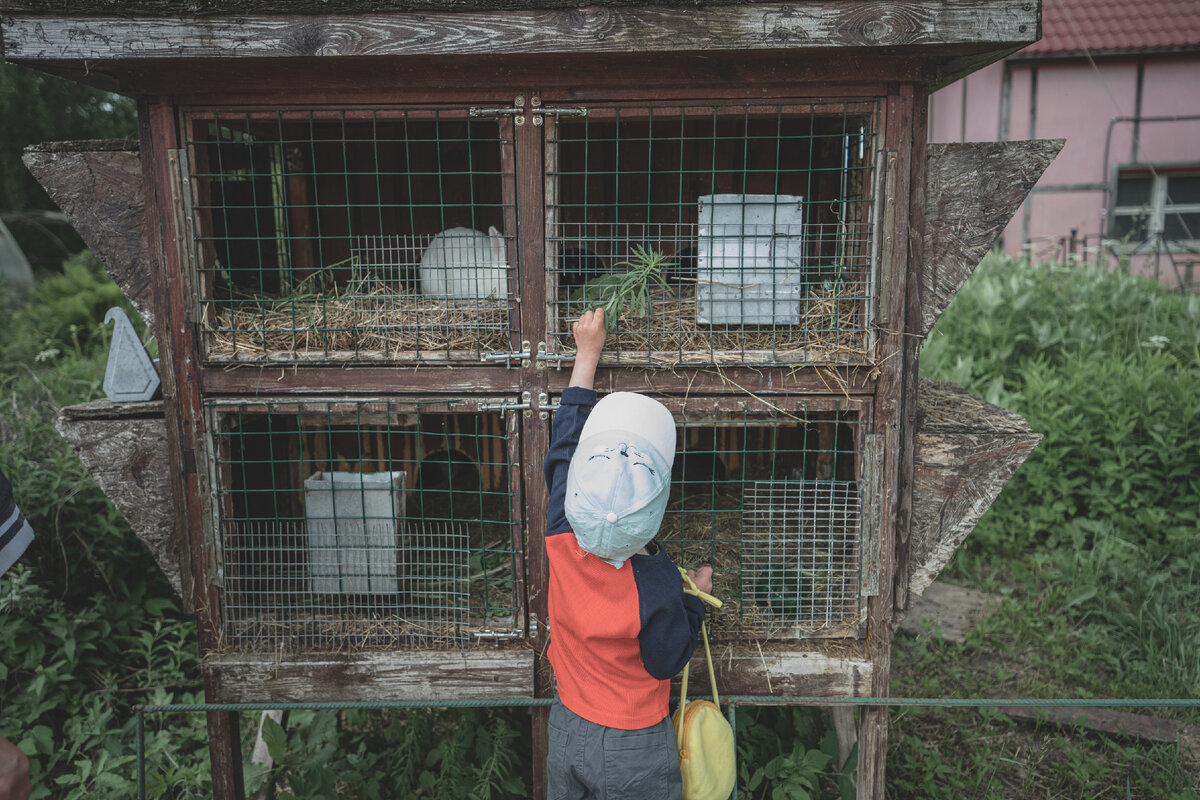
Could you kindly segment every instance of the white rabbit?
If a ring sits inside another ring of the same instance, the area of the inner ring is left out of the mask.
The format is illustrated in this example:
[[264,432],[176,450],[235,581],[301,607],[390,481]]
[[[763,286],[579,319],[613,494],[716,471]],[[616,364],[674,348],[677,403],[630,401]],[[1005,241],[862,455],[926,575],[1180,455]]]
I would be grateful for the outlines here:
[[455,227],[441,232],[434,237],[422,256],[419,269],[422,293],[426,295],[459,299],[477,299],[486,298],[505,299],[507,295],[507,271],[505,237],[494,227],[490,227],[487,235],[466,227]]

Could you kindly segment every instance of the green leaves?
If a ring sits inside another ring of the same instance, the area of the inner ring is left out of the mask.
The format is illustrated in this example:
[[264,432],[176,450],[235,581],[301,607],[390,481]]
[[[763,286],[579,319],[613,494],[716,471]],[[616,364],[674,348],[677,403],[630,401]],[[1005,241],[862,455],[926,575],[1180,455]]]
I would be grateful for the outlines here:
[[575,292],[572,301],[585,303],[588,308],[604,308],[606,330],[611,333],[616,330],[620,317],[626,313],[635,317],[646,317],[650,314],[653,288],[667,288],[663,273],[663,269],[674,265],[665,255],[654,250],[635,245],[631,248],[632,256],[629,261],[618,262],[615,266],[627,268],[622,272],[602,275],[588,281],[586,285]]

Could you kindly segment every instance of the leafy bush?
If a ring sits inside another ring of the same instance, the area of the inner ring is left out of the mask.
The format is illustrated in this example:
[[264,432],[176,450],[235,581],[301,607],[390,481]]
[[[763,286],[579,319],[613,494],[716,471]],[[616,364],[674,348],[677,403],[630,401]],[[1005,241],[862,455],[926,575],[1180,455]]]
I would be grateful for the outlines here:
[[[1189,611],[1200,605],[1200,553],[1194,546],[1200,514],[1200,297],[1169,294],[1152,281],[1087,265],[1032,264],[995,253],[984,260],[935,327],[920,357],[923,375],[957,382],[989,400],[1021,413],[1045,437],[983,518],[945,572],[949,579],[1001,594],[1006,600],[961,647],[930,638],[897,640],[893,654],[892,693],[931,696],[980,696],[992,688],[1023,697],[1195,697],[1200,695],[1200,620]],[[893,711],[888,788],[898,797],[1117,796],[1194,797],[1178,748],[1014,724],[996,712]],[[1147,713],[1198,721],[1195,710],[1148,708]]]

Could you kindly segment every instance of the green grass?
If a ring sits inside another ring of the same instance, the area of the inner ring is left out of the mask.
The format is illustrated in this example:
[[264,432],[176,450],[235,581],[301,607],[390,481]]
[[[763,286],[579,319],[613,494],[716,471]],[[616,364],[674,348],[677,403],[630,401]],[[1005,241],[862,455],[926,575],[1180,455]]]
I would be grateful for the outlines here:
[[[921,356],[922,375],[956,382],[1022,415],[1045,437],[944,571],[943,580],[1002,595],[1001,607],[960,646],[927,637],[898,639],[892,657],[892,694],[975,698],[992,688],[1023,697],[1200,698],[1200,471],[1200,297],[1172,295],[1146,280],[1084,266],[1033,265],[993,254],[986,259],[936,326]],[[889,755],[889,797],[934,798],[1196,797],[1200,765],[1185,762],[1177,747],[1044,725],[1011,722],[997,713],[909,709],[893,711]],[[1139,712],[1200,724],[1196,709],[1146,708]]]

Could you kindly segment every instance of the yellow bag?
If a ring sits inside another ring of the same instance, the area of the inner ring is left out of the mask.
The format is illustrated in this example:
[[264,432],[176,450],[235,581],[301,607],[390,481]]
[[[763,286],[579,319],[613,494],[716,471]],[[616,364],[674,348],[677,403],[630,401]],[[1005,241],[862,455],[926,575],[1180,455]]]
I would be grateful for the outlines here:
[[[733,730],[720,708],[706,626],[703,622],[701,632],[714,700],[686,700],[690,661],[682,675],[680,703],[672,719],[676,729],[683,786],[683,800],[729,800],[736,781],[736,759]],[[696,591],[693,583],[690,593],[697,594],[708,602],[708,597]]]

